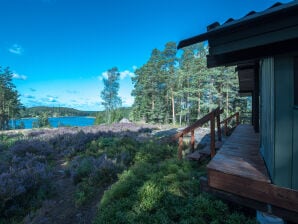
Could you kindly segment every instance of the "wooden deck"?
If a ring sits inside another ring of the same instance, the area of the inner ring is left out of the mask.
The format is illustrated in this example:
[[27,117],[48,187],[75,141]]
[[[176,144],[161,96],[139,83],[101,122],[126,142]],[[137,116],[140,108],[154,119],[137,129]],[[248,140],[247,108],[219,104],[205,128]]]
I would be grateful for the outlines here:
[[208,172],[208,184],[211,188],[249,199],[270,205],[293,212],[298,215],[298,191],[280,187],[272,184],[265,165],[259,150],[259,135],[255,133],[252,126],[248,125],[239,125],[230,137],[207,166]]

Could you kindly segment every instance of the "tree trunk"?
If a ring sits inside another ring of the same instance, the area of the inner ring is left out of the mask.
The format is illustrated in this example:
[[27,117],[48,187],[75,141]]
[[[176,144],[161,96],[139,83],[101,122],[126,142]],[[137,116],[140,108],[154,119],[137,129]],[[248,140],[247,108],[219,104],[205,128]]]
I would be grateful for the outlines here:
[[173,91],[171,88],[171,95],[172,109],[172,122],[174,126],[176,122],[175,117],[175,101]]
[[180,106],[180,110],[179,121],[181,127],[182,124],[182,96],[181,99]]
[[226,115],[228,118],[229,114],[229,94],[227,89],[226,96]]
[[190,110],[189,105],[189,98],[190,94],[189,91],[190,85],[189,78],[187,75],[187,89],[188,87],[187,96],[187,101],[186,99],[187,106],[186,104],[187,108],[187,112],[186,121],[188,125],[190,122],[190,112],[189,108]]
[[201,96],[201,94],[202,93],[198,92],[198,110],[197,119],[201,118],[200,117],[201,111],[201,104],[200,106],[201,102],[201,98],[200,100]]

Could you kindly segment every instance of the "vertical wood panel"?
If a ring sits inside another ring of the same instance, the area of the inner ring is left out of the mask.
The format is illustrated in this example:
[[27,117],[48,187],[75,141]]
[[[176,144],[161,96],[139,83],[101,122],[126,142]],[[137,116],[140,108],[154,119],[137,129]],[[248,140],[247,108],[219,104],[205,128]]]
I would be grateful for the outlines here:
[[294,116],[293,139],[293,166],[292,183],[292,188],[296,190],[298,190],[298,109],[295,109],[294,112]]
[[295,68],[294,75],[294,102],[297,107],[298,105],[298,57],[296,57],[294,63],[294,70]]
[[291,188],[292,186],[292,170],[293,148],[293,57],[285,56],[275,57],[275,118],[276,122],[275,131],[275,174],[273,179],[274,183],[280,186]]
[[[293,116],[293,160],[293,165],[292,184],[292,188],[298,190],[298,108],[293,110]],[[294,89],[295,105],[298,106],[298,57],[295,58],[294,67],[295,65],[294,78],[295,82],[294,83]]]
[[270,175],[272,178],[274,175],[274,129],[275,125],[274,116],[274,62],[273,58],[267,58],[262,60],[261,65],[261,124],[261,151],[263,156]]

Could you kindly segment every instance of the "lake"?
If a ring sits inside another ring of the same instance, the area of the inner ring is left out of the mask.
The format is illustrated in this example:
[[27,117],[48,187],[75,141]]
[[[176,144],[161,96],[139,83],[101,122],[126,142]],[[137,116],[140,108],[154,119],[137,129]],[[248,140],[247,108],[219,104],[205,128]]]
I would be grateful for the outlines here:
[[[85,117],[77,116],[73,116],[71,117],[53,117],[49,118],[49,120],[51,127],[66,126],[89,126],[94,125],[95,117]],[[32,127],[33,122],[37,122],[37,118],[24,118],[16,120],[16,125],[18,126],[22,120],[23,123],[24,121],[25,129],[31,129]]]

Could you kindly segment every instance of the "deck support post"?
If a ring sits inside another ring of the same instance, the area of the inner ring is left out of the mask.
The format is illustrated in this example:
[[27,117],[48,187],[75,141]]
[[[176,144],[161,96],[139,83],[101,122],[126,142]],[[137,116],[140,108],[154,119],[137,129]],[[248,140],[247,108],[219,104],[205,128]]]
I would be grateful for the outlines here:
[[228,130],[227,131],[228,127],[228,121],[225,121],[224,124],[224,132],[225,136],[227,136]]
[[211,137],[210,143],[210,147],[211,157],[212,159],[215,155],[215,118],[214,113],[211,113],[210,122],[210,139]]
[[195,139],[194,130],[192,130],[191,133],[191,152],[194,152]]
[[220,122],[220,115],[219,113],[216,117],[217,125],[217,129],[218,141],[222,141],[222,136]]
[[236,125],[238,126],[240,123],[239,116],[239,112],[237,112],[236,115]]
[[183,136],[182,134],[179,138],[178,154],[178,159],[181,160],[182,158],[183,143]]

